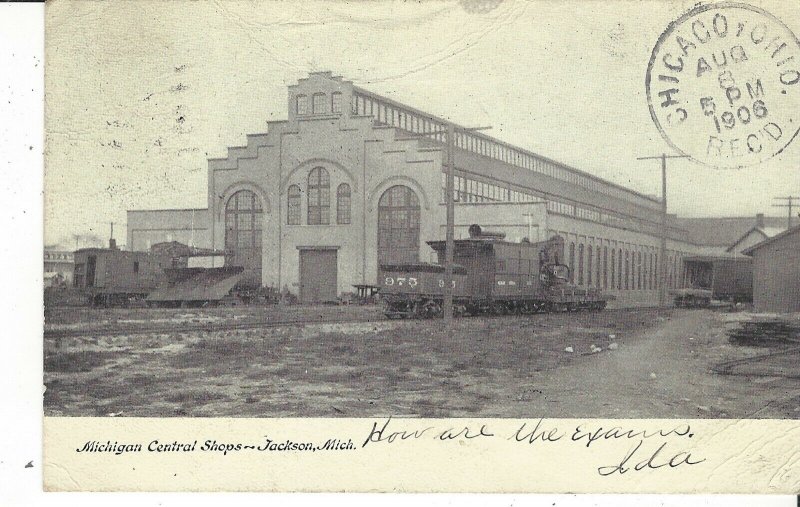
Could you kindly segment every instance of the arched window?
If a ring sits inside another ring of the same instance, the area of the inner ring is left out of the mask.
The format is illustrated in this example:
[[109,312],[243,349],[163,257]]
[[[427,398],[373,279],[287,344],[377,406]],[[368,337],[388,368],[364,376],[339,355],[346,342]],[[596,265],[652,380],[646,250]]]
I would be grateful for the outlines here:
[[346,183],[341,183],[337,189],[337,224],[351,224],[351,192],[350,185]]
[[672,281],[673,277],[672,268],[673,260],[672,255],[668,255],[667,258],[667,282],[666,287],[671,289],[672,285]]
[[602,288],[607,290],[608,286],[608,247],[604,245],[603,250],[603,270],[602,268],[603,276],[603,281]]
[[647,255],[648,274],[647,276],[648,280],[647,282],[648,290],[652,290],[655,289],[655,271],[656,267],[654,261],[654,254],[651,250]]
[[330,181],[328,171],[322,167],[315,167],[310,172],[308,178],[308,210],[307,221],[308,225],[328,225],[330,222]]
[[618,250],[618,262],[617,269],[618,267],[617,280],[617,289],[622,291],[623,285],[623,251],[620,247]]
[[624,279],[624,287],[627,291],[630,287],[631,273],[630,267],[631,269],[630,260],[630,252],[626,248],[625,252]]
[[595,284],[597,288],[601,288],[601,279],[603,272],[601,261],[602,257],[601,256],[601,249],[599,245],[596,248],[596,271]]
[[288,188],[287,195],[287,225],[300,225],[301,221],[301,191],[299,185],[292,185]]
[[637,268],[636,259],[636,254],[635,250],[631,250],[630,255],[631,268],[630,269],[630,289],[635,291],[636,287]]
[[312,97],[312,114],[322,114],[327,113],[327,105],[325,95],[324,93],[315,93]]
[[593,281],[593,250],[592,245],[589,245],[587,251],[587,285],[592,287]]
[[417,262],[419,253],[420,217],[420,209],[419,200],[415,192],[406,186],[398,185],[387,189],[379,199],[378,208],[378,265]]
[[262,254],[262,236],[261,238],[263,210],[260,200],[254,192],[247,190],[242,190],[235,193],[226,203],[225,214],[226,229],[225,234],[225,264],[231,266],[239,266],[245,269],[240,285],[251,286],[261,286]]
[[651,254],[651,289],[656,290],[658,287],[658,268],[659,270],[657,259],[657,255],[654,250]]
[[653,254],[654,268],[654,288],[660,288],[661,280],[661,274],[659,262],[658,254]]
[[614,287],[615,289],[617,276],[616,269],[616,249],[612,248],[611,253],[611,264],[610,281],[610,285],[613,291]]
[[331,95],[331,112],[339,115],[342,111],[342,92],[333,92]]
[[581,243],[578,248],[578,285],[584,285],[584,245]]
[[308,114],[308,99],[306,95],[296,95],[296,115],[304,115]]
[[642,270],[643,266],[642,261],[642,253],[637,251],[637,290],[641,290],[642,288]]
[[570,242],[569,259],[570,277],[569,279],[572,284],[575,280],[575,246],[574,242]]

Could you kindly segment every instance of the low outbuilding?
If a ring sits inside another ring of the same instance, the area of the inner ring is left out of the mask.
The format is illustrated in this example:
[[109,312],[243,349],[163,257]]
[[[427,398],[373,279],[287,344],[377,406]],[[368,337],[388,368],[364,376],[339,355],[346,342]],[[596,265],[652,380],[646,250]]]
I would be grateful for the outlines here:
[[796,226],[746,249],[742,253],[753,257],[753,299],[755,310],[759,312],[779,313],[800,312],[800,226]]

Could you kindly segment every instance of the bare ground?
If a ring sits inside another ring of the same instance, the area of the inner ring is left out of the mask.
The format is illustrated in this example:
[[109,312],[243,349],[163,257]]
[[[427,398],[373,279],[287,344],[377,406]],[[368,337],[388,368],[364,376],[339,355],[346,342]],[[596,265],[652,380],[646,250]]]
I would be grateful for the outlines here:
[[[371,416],[484,417],[657,417],[800,418],[800,381],[777,377],[718,376],[710,369],[719,362],[764,354],[764,349],[731,345],[726,339],[724,314],[707,311],[673,310],[661,315],[652,309],[632,312],[457,319],[450,333],[437,321],[390,321],[355,324],[313,324],[238,331],[203,331],[105,337],[96,333],[98,321],[131,320],[124,312],[90,314],[71,322],[57,321],[55,325],[87,326],[86,337],[45,341],[45,411],[46,415],[89,416],[367,417]],[[179,318],[189,312],[140,310],[133,318]],[[225,312],[191,314],[231,319],[231,308]],[[246,310],[244,318],[256,318],[256,313]],[[590,345],[603,349],[592,354]],[[323,311],[337,312],[336,306]]]
[[50,307],[45,309],[45,332],[54,331],[79,330],[89,336],[140,325],[161,325],[179,330],[182,326],[204,324],[222,326],[233,323],[248,323],[253,322],[276,323],[299,320],[309,322],[336,319],[342,320],[353,319],[365,320],[384,318],[378,306],[349,305],[345,306],[329,305],[304,306],[294,305],[277,305],[253,306],[189,308],[133,308]]

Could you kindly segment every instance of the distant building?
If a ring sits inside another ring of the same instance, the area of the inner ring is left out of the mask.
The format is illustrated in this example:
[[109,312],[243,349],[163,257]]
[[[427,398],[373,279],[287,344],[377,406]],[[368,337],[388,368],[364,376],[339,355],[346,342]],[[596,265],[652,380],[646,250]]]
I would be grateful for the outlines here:
[[133,251],[143,251],[150,250],[153,245],[164,242],[178,242],[191,247],[210,247],[212,243],[210,227],[212,222],[208,209],[173,209],[169,210],[128,210],[127,239],[127,249]]
[[755,226],[770,228],[785,228],[786,222],[786,217],[768,217],[761,214],[757,214],[754,221],[754,216],[726,217],[676,217],[677,226],[687,231],[689,242],[708,247],[720,247],[723,252],[739,240],[751,229]]
[[74,268],[74,257],[73,252],[60,250],[45,249],[43,253],[43,265],[45,287],[61,285],[66,285],[68,286],[72,284]]
[[727,249],[727,253],[740,253],[749,248],[765,240],[777,235],[786,230],[786,227],[779,227],[775,226],[771,227],[765,225],[765,218],[763,214],[758,214],[756,218],[756,224]]
[[746,249],[742,253],[753,256],[753,293],[755,311],[773,313],[800,312],[800,226],[796,226]]

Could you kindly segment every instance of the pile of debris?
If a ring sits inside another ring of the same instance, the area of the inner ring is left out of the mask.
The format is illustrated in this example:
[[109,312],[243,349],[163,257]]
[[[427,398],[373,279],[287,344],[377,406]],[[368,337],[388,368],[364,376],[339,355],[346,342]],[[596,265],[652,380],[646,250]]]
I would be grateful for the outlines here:
[[738,327],[726,331],[730,342],[737,345],[758,346],[779,346],[800,343],[800,320],[776,317],[754,317],[749,320],[740,320]]

